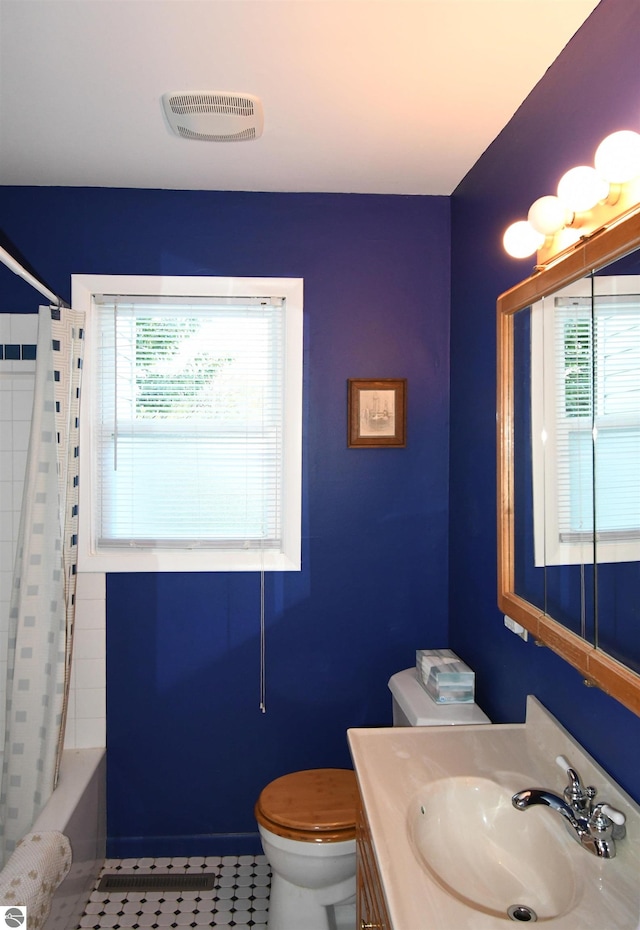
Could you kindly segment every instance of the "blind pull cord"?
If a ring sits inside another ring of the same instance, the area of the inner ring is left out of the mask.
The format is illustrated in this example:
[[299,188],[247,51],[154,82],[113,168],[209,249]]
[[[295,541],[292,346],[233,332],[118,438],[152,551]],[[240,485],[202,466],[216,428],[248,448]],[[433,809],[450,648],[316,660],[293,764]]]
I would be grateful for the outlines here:
[[113,469],[115,473],[118,468],[118,324],[118,305],[116,300],[113,317],[114,333],[114,432],[113,455]]
[[264,556],[261,551],[261,557],[262,563],[260,575],[260,710],[264,715],[266,712],[266,673],[265,650],[266,645],[265,626],[265,581]]
[[[266,714],[266,655],[265,604],[265,580],[264,557],[264,541],[265,531],[263,525],[262,532],[262,538],[260,544],[260,558],[261,562],[260,579],[260,710],[262,714]],[[265,413],[264,408],[264,394],[262,400],[261,414],[263,430],[264,430]]]

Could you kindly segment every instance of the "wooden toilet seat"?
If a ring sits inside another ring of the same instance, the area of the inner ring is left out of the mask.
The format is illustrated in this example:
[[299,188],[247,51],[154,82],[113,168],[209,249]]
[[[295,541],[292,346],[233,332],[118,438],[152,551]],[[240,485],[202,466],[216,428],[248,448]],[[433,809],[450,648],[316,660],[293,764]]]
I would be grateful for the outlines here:
[[354,771],[345,769],[312,769],[284,775],[269,783],[261,792],[254,810],[256,819],[264,828],[281,837],[306,842],[340,842],[355,838],[355,826],[358,791]]

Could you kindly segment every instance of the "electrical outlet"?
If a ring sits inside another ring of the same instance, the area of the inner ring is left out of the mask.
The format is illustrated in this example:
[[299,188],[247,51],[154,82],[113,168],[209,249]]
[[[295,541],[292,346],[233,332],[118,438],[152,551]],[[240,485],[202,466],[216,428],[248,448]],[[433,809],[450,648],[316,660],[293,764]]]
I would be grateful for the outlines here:
[[528,639],[528,631],[524,627],[508,616],[504,614],[504,624],[506,628],[518,636],[526,642]]

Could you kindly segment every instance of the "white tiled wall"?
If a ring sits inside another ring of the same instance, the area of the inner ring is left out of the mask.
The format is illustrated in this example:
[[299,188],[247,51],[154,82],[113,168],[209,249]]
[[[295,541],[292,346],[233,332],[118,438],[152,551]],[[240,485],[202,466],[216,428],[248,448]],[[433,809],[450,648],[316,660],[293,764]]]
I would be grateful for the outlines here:
[[[6,676],[6,645],[11,585],[17,538],[29,436],[36,361],[20,359],[6,359],[5,346],[33,346],[37,341],[37,314],[0,314],[0,345],[3,349],[0,365],[0,696]],[[67,748],[105,747],[106,726],[105,697],[105,574],[87,574],[78,576],[76,599],[76,626],[70,697],[65,744]],[[4,740],[4,700],[0,700],[0,745]]]
[[79,748],[102,747],[106,745],[106,653],[105,649],[106,587],[105,573],[88,573],[77,575],[75,632],[72,665],[70,698],[65,739],[65,748]]

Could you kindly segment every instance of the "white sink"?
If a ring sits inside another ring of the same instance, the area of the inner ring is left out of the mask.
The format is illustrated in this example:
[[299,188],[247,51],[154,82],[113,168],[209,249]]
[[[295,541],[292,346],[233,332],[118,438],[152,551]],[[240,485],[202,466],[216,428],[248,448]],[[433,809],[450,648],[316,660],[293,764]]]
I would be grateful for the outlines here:
[[[373,850],[392,930],[435,928],[439,930],[508,930],[515,923],[534,923],[555,930],[640,930],[640,808],[532,696],[528,698],[526,724],[350,729],[349,744],[370,829]],[[572,838],[560,813],[544,805],[533,805],[523,812],[512,807],[512,795],[527,788],[540,787],[561,796],[567,780],[555,760],[563,754],[579,772],[585,785],[596,785],[599,799],[626,814],[627,836],[616,844],[616,858],[604,859],[592,854]]]
[[502,918],[525,922],[559,917],[572,909],[578,901],[582,882],[574,867],[579,860],[567,853],[566,843],[575,842],[561,834],[565,825],[548,810],[519,812],[512,805],[510,792],[489,778],[461,776],[440,779],[429,784],[417,793],[408,810],[409,837],[417,856],[444,890],[468,906]]

